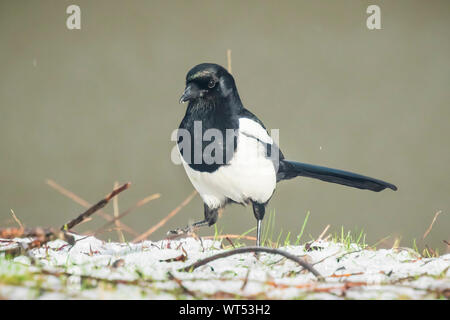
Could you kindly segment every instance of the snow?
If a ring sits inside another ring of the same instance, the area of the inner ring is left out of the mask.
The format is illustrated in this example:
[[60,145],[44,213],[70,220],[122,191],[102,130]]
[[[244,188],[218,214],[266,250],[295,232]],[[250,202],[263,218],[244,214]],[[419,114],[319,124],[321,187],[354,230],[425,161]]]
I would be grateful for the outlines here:
[[[360,248],[356,245],[346,246],[341,243],[319,241],[309,244],[314,250],[306,251],[304,246],[288,246],[279,248],[304,259],[312,264],[325,278],[325,282],[320,282],[310,273],[294,262],[278,255],[261,253],[257,256],[253,253],[234,255],[213,261],[190,272],[177,271],[199,260],[232,248],[223,249],[222,242],[189,238],[178,240],[145,241],[138,244],[105,242],[93,237],[85,238],[75,235],[77,241],[73,248],[61,240],[52,241],[43,247],[30,250],[28,254],[10,259],[0,252],[0,298],[15,299],[212,299],[246,298],[271,299],[430,299],[448,297],[450,289],[450,254],[434,258],[423,258],[411,249],[404,248],[372,250]],[[0,251],[29,242],[29,239],[15,239],[10,242],[0,240]]]

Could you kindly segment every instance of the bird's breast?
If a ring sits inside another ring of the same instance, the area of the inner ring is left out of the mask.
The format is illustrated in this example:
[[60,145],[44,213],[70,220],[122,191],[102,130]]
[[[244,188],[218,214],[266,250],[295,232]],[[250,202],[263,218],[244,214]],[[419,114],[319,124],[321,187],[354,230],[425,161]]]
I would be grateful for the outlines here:
[[[246,119],[240,122],[240,129],[236,131],[236,146],[227,146],[233,150],[230,160],[226,163],[215,164],[216,169],[212,171],[201,170],[213,165],[203,164],[190,164],[186,161],[186,157],[182,155],[183,164],[189,178],[206,203],[212,207],[217,207],[224,204],[227,198],[239,203],[245,203],[248,199],[263,203],[269,200],[275,188],[276,182],[276,173],[272,160],[266,156],[266,148],[262,140],[263,139],[269,142],[270,137],[265,130],[261,127],[266,133],[267,137],[261,132],[253,130],[249,132],[248,128],[259,129],[251,123],[248,123]],[[254,134],[259,135],[259,138],[255,138]],[[226,153],[226,142],[224,146]],[[202,149],[208,151],[208,148]]]
[[222,165],[229,164],[236,150],[238,141],[238,132],[239,124],[238,120],[231,117],[209,116],[204,114],[197,116],[191,114],[185,117],[180,125],[177,133],[178,137],[177,145],[181,155],[185,162],[194,170],[202,172],[214,172]]

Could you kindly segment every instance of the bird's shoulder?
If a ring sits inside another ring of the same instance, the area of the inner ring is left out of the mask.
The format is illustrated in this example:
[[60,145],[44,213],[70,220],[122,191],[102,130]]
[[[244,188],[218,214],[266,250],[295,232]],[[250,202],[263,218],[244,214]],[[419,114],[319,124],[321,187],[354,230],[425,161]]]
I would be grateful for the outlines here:
[[266,127],[265,126],[261,120],[255,115],[252,112],[245,108],[242,108],[239,113],[239,115],[238,113],[239,119],[246,119],[251,120],[255,122],[260,125],[263,129],[267,131]]
[[255,115],[247,109],[243,108],[240,112],[238,116],[239,116],[239,131],[243,134],[257,139],[265,143],[269,144],[273,144],[273,141],[262,121]]
[[278,159],[280,160],[284,159],[284,155],[279,148],[276,142],[274,142],[272,138],[269,134],[265,126],[261,120],[255,115],[247,109],[243,108],[239,114],[239,132],[245,135],[256,139],[267,145],[270,145],[271,150],[278,152]]

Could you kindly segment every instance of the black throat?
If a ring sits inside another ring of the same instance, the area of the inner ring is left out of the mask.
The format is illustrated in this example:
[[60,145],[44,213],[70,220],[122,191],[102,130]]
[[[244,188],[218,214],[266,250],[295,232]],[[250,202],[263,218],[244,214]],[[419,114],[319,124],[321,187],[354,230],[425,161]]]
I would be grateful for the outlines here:
[[[192,169],[202,172],[214,172],[221,166],[229,163],[237,147],[238,140],[236,136],[227,139],[227,129],[233,129],[236,134],[239,127],[239,115],[244,108],[235,88],[227,97],[201,98],[189,102],[185,116],[180,124],[179,129],[185,129],[178,131],[178,146],[181,154],[184,160]],[[219,149],[218,141],[214,137],[220,132],[222,139]],[[217,160],[212,163],[206,159],[207,154],[211,155]],[[183,133],[189,133],[190,144],[183,141],[186,137]],[[213,135],[208,138],[208,133]],[[216,154],[216,150],[222,153]],[[211,140],[205,140],[205,137]],[[215,148],[211,148],[214,144]]]

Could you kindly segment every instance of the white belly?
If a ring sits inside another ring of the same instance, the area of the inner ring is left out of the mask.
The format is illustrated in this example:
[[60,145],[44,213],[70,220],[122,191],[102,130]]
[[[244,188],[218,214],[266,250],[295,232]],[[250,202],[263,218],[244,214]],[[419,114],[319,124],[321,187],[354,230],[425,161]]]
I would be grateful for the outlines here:
[[245,134],[239,133],[237,148],[229,164],[219,167],[219,169],[212,173],[195,171],[185,163],[183,157],[181,157],[183,165],[190,180],[195,188],[199,193],[205,203],[211,208],[217,208],[221,206],[226,202],[227,198],[239,203],[244,203],[248,200],[256,201],[260,203],[264,203],[268,201],[272,195],[276,185],[276,174],[274,166],[271,160],[265,157],[263,145],[256,139]]

